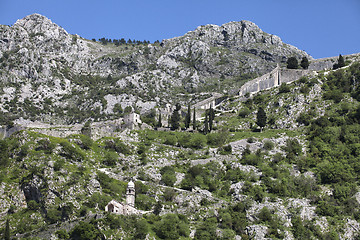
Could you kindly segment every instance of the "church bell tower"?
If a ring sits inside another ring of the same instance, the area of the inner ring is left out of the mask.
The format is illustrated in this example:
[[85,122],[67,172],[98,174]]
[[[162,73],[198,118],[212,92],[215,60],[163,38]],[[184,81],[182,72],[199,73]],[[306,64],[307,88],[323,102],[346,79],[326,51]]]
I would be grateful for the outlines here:
[[126,204],[129,206],[134,207],[135,205],[135,184],[131,181],[130,181],[127,186],[126,195]]

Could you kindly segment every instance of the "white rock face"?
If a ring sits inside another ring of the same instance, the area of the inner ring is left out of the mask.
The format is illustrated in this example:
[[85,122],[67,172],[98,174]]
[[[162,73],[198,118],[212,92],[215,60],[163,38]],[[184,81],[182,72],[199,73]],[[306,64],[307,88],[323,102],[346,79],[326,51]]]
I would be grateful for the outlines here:
[[266,239],[265,238],[265,237],[267,233],[268,228],[267,226],[259,225],[249,225],[251,226],[247,226],[246,229],[247,234],[249,235],[251,239],[258,240]]
[[[75,111],[86,112],[97,107],[102,117],[113,114],[113,106],[118,102],[124,108],[128,106],[136,107],[142,114],[157,106],[177,102],[179,89],[191,92],[198,88],[208,84],[208,79],[216,79],[223,75],[227,78],[233,78],[245,73],[264,73],[273,68],[277,62],[283,62],[289,56],[309,56],[304,52],[283,43],[279,37],[265,33],[253,23],[248,21],[232,22],[220,26],[214,25],[201,26],[183,36],[162,41],[161,44],[115,46],[111,44],[105,45],[84,39],[77,35],[72,35],[49,19],[39,14],[33,14],[17,21],[12,27],[0,25],[0,52],[3,67],[0,73],[0,81],[4,83],[3,94],[0,88],[0,110],[5,111],[10,108],[9,101],[16,99],[19,111],[25,113],[22,117],[27,118],[31,115],[24,111],[26,107],[22,105],[26,99],[40,111],[49,107],[58,107],[59,109],[49,117],[45,112],[32,117],[38,120],[51,119],[57,123],[69,123],[73,120],[67,114]],[[10,91],[14,84],[18,87]]]
[[300,211],[300,215],[299,215],[302,220],[307,220],[311,221],[314,217],[316,217],[315,211],[316,207],[310,205],[310,200],[308,199],[295,199],[291,198],[289,199],[288,200],[288,207],[290,208],[299,209]]

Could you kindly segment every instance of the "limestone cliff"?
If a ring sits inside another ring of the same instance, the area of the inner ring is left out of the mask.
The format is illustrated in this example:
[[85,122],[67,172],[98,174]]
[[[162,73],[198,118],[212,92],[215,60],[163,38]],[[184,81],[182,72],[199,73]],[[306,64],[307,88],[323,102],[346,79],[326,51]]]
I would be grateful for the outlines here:
[[[284,63],[291,56],[311,58],[308,54],[290,45],[283,43],[279,37],[264,32],[252,22],[246,21],[227,23],[221,26],[213,25],[201,26],[183,36],[165,40],[158,44],[126,44],[118,46],[86,40],[77,35],[70,34],[47,18],[37,13],[19,20],[12,26],[0,25],[0,111],[11,114],[16,118],[22,117],[28,119],[64,123],[81,122],[88,118],[97,119],[107,119],[117,117],[113,107],[118,103],[123,109],[127,106],[131,106],[141,112],[146,112],[154,107],[185,100],[181,94],[199,93],[205,91],[228,91],[242,84],[247,80],[270,71],[279,63]],[[198,94],[191,95],[191,100],[196,102]]]

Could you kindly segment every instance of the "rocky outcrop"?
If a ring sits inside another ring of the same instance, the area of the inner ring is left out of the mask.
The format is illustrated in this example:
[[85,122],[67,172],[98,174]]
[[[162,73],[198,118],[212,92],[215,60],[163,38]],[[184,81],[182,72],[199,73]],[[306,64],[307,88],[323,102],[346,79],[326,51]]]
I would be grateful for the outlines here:
[[[246,21],[228,23],[221,26],[213,25],[201,26],[183,36],[165,40],[158,44],[137,45],[129,44],[125,47],[117,47],[112,44],[105,45],[84,39],[77,35],[71,35],[49,19],[39,14],[33,14],[19,20],[12,26],[0,26],[0,61],[2,65],[0,80],[3,84],[0,94],[0,111],[11,112],[16,108],[18,117],[30,118],[47,122],[64,123],[84,121],[84,119],[74,120],[69,116],[74,112],[87,113],[96,109],[96,113],[87,117],[97,116],[103,119],[114,114],[114,107],[118,102],[122,107],[131,106],[143,113],[157,106],[182,101],[177,93],[178,88],[190,92],[199,87],[214,86],[211,81],[222,76],[229,79],[245,74],[263,74],[269,71],[279,63],[285,62],[288,56],[311,57],[293,46],[283,43],[279,37],[264,32],[252,22]],[[50,114],[48,109],[57,109]],[[224,88],[232,89],[232,85]]]

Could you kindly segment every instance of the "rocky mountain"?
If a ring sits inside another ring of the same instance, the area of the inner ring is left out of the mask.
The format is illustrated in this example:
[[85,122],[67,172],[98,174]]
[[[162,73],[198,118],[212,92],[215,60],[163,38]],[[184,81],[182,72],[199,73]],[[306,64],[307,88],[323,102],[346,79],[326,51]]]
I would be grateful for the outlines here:
[[[76,35],[71,35],[45,17],[35,14],[17,21],[13,26],[0,26],[0,126],[12,133],[4,137],[0,131],[0,236],[5,239],[197,239],[359,239],[360,233],[360,83],[360,54],[312,61],[309,70],[280,69],[288,57],[295,56],[299,59],[307,54],[283,42],[277,37],[263,32],[254,24],[247,21],[226,23],[222,26],[206,25],[179,37],[152,44],[145,43],[103,43],[84,39]],[[124,215],[108,212],[115,206],[127,206],[128,183],[131,179],[135,184],[135,201],[132,212],[137,214]],[[238,95],[230,95],[228,91],[263,73],[267,73],[249,83],[264,80],[257,83],[258,90]],[[177,109],[190,103],[196,103],[205,98],[203,106],[196,109],[196,118]],[[159,126],[158,121],[162,116],[166,122],[166,112],[171,114],[172,129]],[[129,120],[131,115],[133,125],[148,127],[134,129],[117,127]],[[122,115],[133,111],[141,113],[140,121],[134,114]],[[220,100],[213,109],[206,103]],[[338,69],[332,69],[335,62]]]
[[5,113],[9,112],[15,117],[57,123],[81,122],[88,118],[97,119],[115,118],[114,106],[117,102],[124,109],[129,105],[143,113],[155,107],[164,107],[167,103],[174,104],[178,102],[196,102],[199,95],[193,93],[219,92],[223,93],[242,84],[247,80],[270,71],[277,63],[284,64],[289,56],[312,58],[307,54],[290,45],[283,43],[279,37],[264,32],[252,22],[246,21],[228,23],[221,26],[211,25],[201,26],[183,36],[165,40],[160,43],[150,44],[122,44],[117,46],[112,43],[104,44],[84,39],[79,36],[70,34],[47,18],[38,14],[34,14],[17,21],[13,26],[0,26],[0,62],[1,66],[0,77],[0,110]]
[[[359,151],[360,117],[360,61],[334,71],[318,72],[316,77],[303,77],[289,84],[284,84],[247,97],[233,96],[223,101],[220,108],[216,108],[210,133],[204,132],[205,121],[196,121],[197,131],[164,131],[160,129],[122,131],[116,136],[101,137],[95,141],[89,137],[94,132],[88,131],[84,134],[70,134],[63,138],[51,136],[28,130],[18,132],[0,142],[0,235],[29,239],[358,239],[360,231]],[[125,201],[127,183],[130,179],[135,182],[135,208],[145,212],[141,215],[119,215],[105,211],[105,206],[112,200],[120,203]],[[267,119],[264,129],[259,131],[259,108],[264,110]]]

